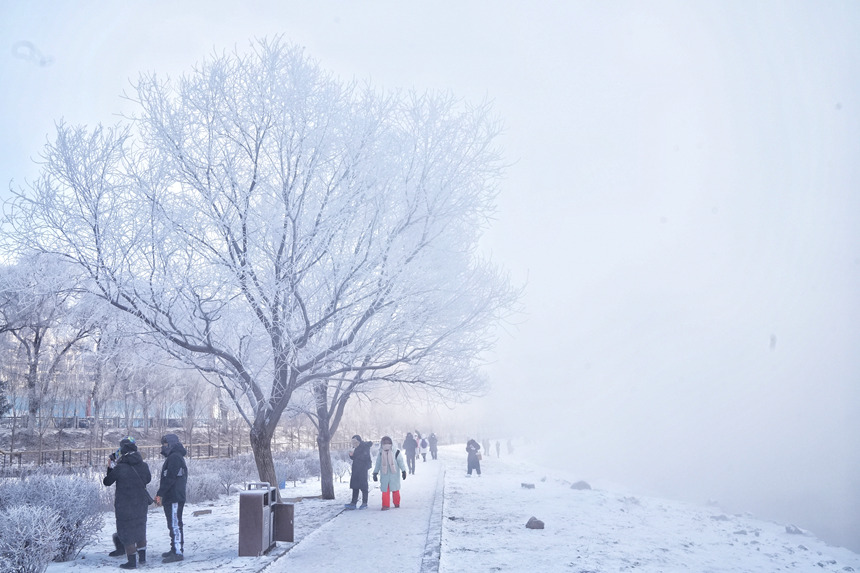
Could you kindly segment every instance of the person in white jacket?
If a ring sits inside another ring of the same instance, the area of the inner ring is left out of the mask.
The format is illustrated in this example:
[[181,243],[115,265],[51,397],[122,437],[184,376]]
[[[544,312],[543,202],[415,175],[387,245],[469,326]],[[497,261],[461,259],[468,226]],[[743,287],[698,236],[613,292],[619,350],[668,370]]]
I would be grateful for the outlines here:
[[377,455],[373,473],[373,482],[379,481],[382,494],[382,511],[390,510],[390,498],[393,497],[394,507],[399,509],[401,500],[400,491],[401,481],[406,479],[407,470],[406,465],[400,450],[393,450],[393,440],[388,436],[384,436],[380,442],[381,447]]
[[419,448],[420,454],[424,462],[426,462],[426,457],[429,450],[429,443],[426,437],[421,437],[419,440]]

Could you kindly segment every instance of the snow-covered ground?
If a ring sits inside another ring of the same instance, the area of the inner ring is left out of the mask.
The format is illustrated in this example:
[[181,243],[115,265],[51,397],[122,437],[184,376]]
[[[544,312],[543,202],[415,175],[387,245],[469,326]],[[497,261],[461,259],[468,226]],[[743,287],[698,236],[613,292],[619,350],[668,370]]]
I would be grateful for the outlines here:
[[[317,481],[281,490],[285,498],[305,497],[295,504],[296,543],[282,543],[263,557],[238,557],[238,493],[221,499],[218,503],[186,507],[186,560],[180,564],[163,565],[158,554],[167,549],[167,530],[160,510],[151,510],[148,532],[150,560],[145,568],[206,572],[227,571],[250,572],[384,571],[403,572],[527,571],[532,572],[569,571],[577,573],[624,571],[655,572],[762,572],[792,571],[839,572],[860,571],[860,555],[843,548],[830,546],[808,533],[788,533],[787,524],[723,513],[719,508],[595,489],[583,490],[570,488],[579,476],[563,475],[537,466],[517,455],[483,458],[481,477],[466,477],[464,445],[440,447],[439,461],[417,462],[416,474],[404,481],[402,507],[380,512],[381,494],[372,488],[368,511],[342,511],[350,493],[346,483],[336,483],[337,501],[320,501]],[[50,564],[48,573],[65,573],[117,567],[123,559],[106,556],[112,548],[113,515],[109,515],[98,543],[86,548],[75,562]],[[544,521],[545,529],[528,529],[524,526],[531,516]],[[211,514],[192,516],[198,510],[211,510]]]

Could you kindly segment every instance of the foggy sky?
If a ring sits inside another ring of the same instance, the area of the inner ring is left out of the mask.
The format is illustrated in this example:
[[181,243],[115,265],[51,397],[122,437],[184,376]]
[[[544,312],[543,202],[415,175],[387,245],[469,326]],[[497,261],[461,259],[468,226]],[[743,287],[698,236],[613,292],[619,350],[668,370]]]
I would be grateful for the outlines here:
[[444,89],[470,100],[491,99],[507,126],[502,142],[511,165],[501,186],[498,214],[483,243],[486,253],[526,286],[523,313],[501,331],[498,349],[488,370],[494,386],[487,397],[457,411],[478,433],[532,436],[535,452],[589,480],[612,482],[701,501],[713,497],[735,510],[799,523],[830,541],[860,551],[860,133],[860,6],[855,2],[369,2],[234,2],[59,3],[1,1],[0,180],[20,182],[38,172],[32,162],[61,117],[71,123],[113,123],[128,104],[117,97],[142,70],[176,76],[217,49],[245,48],[251,38],[283,34],[340,77],[366,79],[378,86]]

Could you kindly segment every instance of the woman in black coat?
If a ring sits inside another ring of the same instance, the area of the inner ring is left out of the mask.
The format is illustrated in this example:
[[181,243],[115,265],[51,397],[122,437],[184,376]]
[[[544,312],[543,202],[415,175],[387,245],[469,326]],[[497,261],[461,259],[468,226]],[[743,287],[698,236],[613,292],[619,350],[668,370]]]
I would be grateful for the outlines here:
[[151,480],[151,472],[138,451],[133,437],[126,437],[120,443],[120,451],[112,455],[103,484],[109,486],[116,483],[115,502],[115,514],[118,539],[124,546],[128,561],[119,567],[126,569],[135,569],[139,557],[140,564],[146,562],[146,532],[147,512],[151,499],[145,487]]
[[351,440],[352,450],[349,455],[352,460],[352,466],[350,482],[350,487],[352,490],[352,502],[343,506],[347,509],[356,509],[359,492],[362,494],[362,505],[357,509],[367,509],[368,503],[368,493],[369,489],[368,478],[368,470],[372,467],[372,462],[370,454],[370,449],[372,445],[372,441],[362,441],[360,435],[354,435]]
[[477,476],[481,475],[479,452],[481,447],[476,440],[470,438],[467,443],[466,447],[467,455],[467,477],[471,476],[473,470],[477,470]]

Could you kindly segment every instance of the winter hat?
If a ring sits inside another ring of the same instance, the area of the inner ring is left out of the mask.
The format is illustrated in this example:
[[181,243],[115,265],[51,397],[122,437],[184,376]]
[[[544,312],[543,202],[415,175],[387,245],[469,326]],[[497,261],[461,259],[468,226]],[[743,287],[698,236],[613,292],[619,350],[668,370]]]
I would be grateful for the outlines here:
[[356,440],[360,443],[363,441],[360,435],[357,434],[352,436],[352,439]]
[[181,444],[177,435],[171,433],[163,436],[161,440],[162,447],[161,448],[161,456],[167,457],[175,446]]
[[383,444],[391,444],[393,443],[392,439],[388,436],[383,436],[380,443]]
[[130,436],[123,438],[120,442],[120,451],[122,455],[125,455],[132,452],[136,452],[138,449],[135,442],[134,438]]

